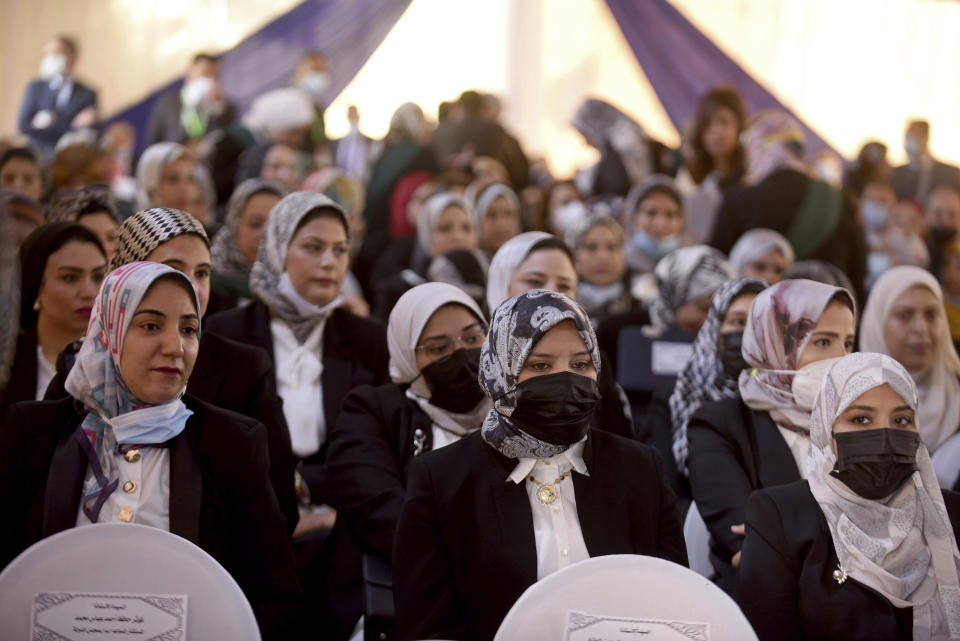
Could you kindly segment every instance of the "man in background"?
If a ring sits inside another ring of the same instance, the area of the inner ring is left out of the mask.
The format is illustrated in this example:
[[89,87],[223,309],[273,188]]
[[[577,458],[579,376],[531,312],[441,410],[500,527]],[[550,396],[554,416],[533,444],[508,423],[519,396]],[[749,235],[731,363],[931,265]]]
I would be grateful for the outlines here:
[[931,191],[937,186],[948,185],[960,189],[960,168],[933,159],[928,147],[930,126],[926,120],[914,120],[909,123],[905,134],[904,147],[909,160],[908,164],[895,168],[892,175],[892,182],[898,198],[911,198],[924,203]]

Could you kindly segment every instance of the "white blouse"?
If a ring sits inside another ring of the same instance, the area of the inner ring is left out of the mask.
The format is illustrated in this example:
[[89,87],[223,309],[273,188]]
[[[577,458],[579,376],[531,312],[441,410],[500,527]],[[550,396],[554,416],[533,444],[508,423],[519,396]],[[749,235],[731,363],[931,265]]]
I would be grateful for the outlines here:
[[[169,449],[161,447],[145,447],[139,450],[140,456],[132,462],[123,455],[115,452],[113,464],[119,472],[119,483],[117,488],[107,499],[99,512],[98,523],[121,522],[131,522],[158,528],[168,531],[170,526],[169,515],[170,475]],[[92,523],[83,511],[82,502],[78,509],[76,526],[86,525]],[[85,485],[95,477],[88,465],[85,481]]]
[[323,394],[321,376],[323,371],[322,354],[322,343],[325,321],[320,322],[302,345],[298,342],[290,327],[283,320],[273,319],[271,323],[278,394],[283,401],[283,411],[291,438],[292,450],[297,457],[306,458],[317,452],[325,441],[326,427],[323,409]]
[[532,476],[542,483],[551,484],[569,469],[588,476],[588,471],[582,457],[585,438],[561,453],[549,459],[521,458],[507,480],[519,484],[525,481],[532,512],[537,556],[537,580],[541,579],[550,574],[575,562],[589,558],[579,522],[573,481],[570,474],[566,475],[561,482],[553,485],[559,490],[559,498],[552,505],[544,505],[536,496],[542,485],[529,480],[527,476]]
[[37,376],[35,400],[41,400],[43,399],[50,382],[54,377],[56,373],[55,365],[51,364],[45,357],[43,353],[42,347],[37,345]]

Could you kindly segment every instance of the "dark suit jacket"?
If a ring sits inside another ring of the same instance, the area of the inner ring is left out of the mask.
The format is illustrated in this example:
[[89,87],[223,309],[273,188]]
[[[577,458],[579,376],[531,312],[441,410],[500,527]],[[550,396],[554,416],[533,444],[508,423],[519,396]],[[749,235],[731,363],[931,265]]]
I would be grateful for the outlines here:
[[[787,231],[804,200],[810,178],[804,174],[793,170],[781,170],[773,173],[756,185],[732,187],[726,194],[717,215],[709,244],[727,254],[743,233],[753,228],[769,228],[783,234]],[[849,195],[844,194],[840,221],[834,233],[809,258],[823,260],[836,266],[848,276],[856,289],[854,293],[859,303],[864,301],[864,285],[867,249],[865,233],[859,218],[857,205]]]
[[[194,412],[182,433],[170,441],[170,531],[193,542],[210,554],[232,574],[253,606],[264,638],[285,638],[282,633],[295,620],[299,592],[289,540],[267,476],[268,458],[265,429],[259,422],[212,406],[187,394],[183,402]],[[75,526],[88,461],[76,437],[84,414],[77,411],[73,397],[55,401],[27,402],[15,405],[8,412],[0,429],[0,502],[6,509],[0,524],[0,567],[4,566],[28,546],[48,536]]]
[[689,456],[688,469],[692,496],[711,533],[711,561],[718,574],[717,583],[730,593],[734,589],[735,574],[730,561],[742,545],[742,538],[730,531],[730,526],[744,523],[747,500],[754,490],[790,483],[800,479],[800,473],[789,447],[767,412],[751,410],[738,398],[705,403],[695,412],[688,425]]
[[327,579],[326,606],[337,630],[329,635],[335,639],[347,639],[363,609],[361,558],[362,554],[374,554],[390,564],[396,530],[406,492],[407,469],[416,455],[432,450],[433,436],[431,421],[415,402],[403,396],[407,386],[389,384],[376,387],[362,386],[353,390],[345,399],[335,427],[329,432],[327,458],[330,487],[329,502],[337,511],[337,520],[331,535],[331,564]]
[[[168,141],[172,142],[183,143],[188,140],[188,136],[182,125],[181,116],[181,96],[182,84],[177,86],[162,94],[156,101],[150,114],[143,148],[155,143]],[[221,114],[210,116],[205,134],[226,127],[235,120],[234,109],[229,103]]]
[[[294,472],[296,464],[280,399],[277,394],[271,359],[259,348],[228,339],[205,330],[201,336],[197,358],[188,383],[188,393],[210,404],[255,419],[265,425],[269,455],[269,476],[288,530],[292,534],[299,520],[298,504],[294,488]],[[67,348],[58,359],[56,376],[48,388],[43,400],[56,400],[68,396],[64,384],[81,343],[77,341]]]
[[[850,578],[840,585],[832,576],[838,564],[828,525],[805,480],[756,492],[751,495],[747,508],[747,532],[743,546],[737,597],[739,604],[761,641],[861,641],[882,641],[912,638],[912,608],[898,609],[878,593]],[[960,495],[944,489],[943,498],[956,536],[960,514]]]
[[[910,198],[925,199],[929,193],[917,194],[920,172],[909,164],[897,167],[892,172],[891,181],[898,198]],[[960,190],[960,168],[938,161],[934,161],[928,187],[929,191],[935,187],[943,185],[952,185]]]
[[[43,150],[46,154],[51,155],[58,139],[70,130],[73,119],[86,108],[97,104],[97,93],[74,78],[71,94],[65,105],[59,109],[56,105],[58,93],[50,89],[50,81],[42,79],[34,79],[28,85],[21,103],[18,118],[18,129],[29,138],[31,144]],[[31,123],[36,113],[48,109],[54,110],[54,118],[51,124],[43,129],[35,129]]]
[[[537,578],[537,557],[531,508],[525,486],[506,481],[518,461],[505,457],[485,443],[477,432],[460,441],[414,460],[410,467],[406,502],[401,513],[393,554],[394,594],[398,618],[398,636],[402,639],[441,638],[491,640],[510,607]],[[578,518],[589,555],[636,554],[655,556],[686,565],[686,551],[674,497],[664,476],[662,463],[655,451],[644,445],[598,430],[591,431],[583,455],[590,476],[573,473]]]
[[[323,393],[324,414],[328,428],[335,425],[343,400],[352,389],[360,385],[379,385],[389,382],[387,371],[389,356],[384,325],[374,320],[358,317],[343,309],[337,309],[328,318],[323,337],[323,371],[321,378]],[[248,305],[213,315],[206,321],[209,331],[265,349],[273,362],[274,356],[269,309],[259,301]],[[317,453],[302,462],[301,474],[309,488],[314,503],[326,503],[326,445]]]
[[37,330],[19,331],[15,348],[16,350],[12,364],[10,376],[6,388],[0,391],[0,417],[4,414],[9,406],[15,403],[28,400],[36,400],[37,376],[38,372],[37,353]]

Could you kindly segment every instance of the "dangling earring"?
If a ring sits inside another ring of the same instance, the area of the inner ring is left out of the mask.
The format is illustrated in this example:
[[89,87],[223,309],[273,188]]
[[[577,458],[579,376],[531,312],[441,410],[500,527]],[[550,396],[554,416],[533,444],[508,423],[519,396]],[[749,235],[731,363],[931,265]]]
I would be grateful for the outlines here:
[[39,299],[36,299],[33,304],[32,309],[35,311],[40,311],[40,306]]

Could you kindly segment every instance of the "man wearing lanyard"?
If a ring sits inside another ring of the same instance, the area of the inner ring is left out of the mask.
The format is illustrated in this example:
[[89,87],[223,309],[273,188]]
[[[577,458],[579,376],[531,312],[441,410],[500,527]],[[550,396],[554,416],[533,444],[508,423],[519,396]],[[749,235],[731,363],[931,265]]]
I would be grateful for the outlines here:
[[29,138],[30,144],[42,152],[48,160],[52,157],[56,143],[69,129],[94,126],[97,116],[97,93],[76,80],[72,74],[78,55],[78,46],[72,38],[59,34],[44,46],[40,67],[40,77],[31,81],[28,85],[19,111],[18,124],[19,130]]

